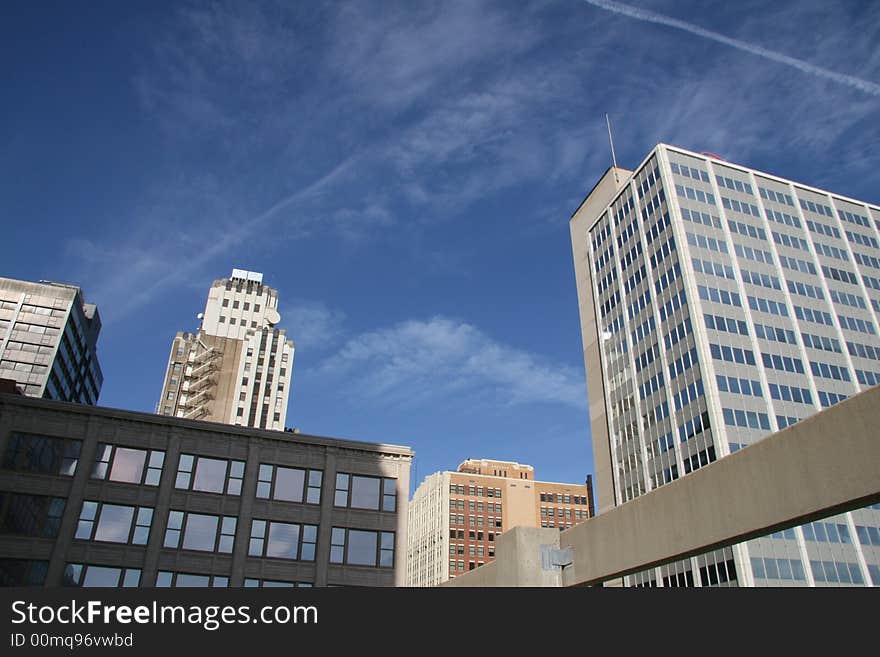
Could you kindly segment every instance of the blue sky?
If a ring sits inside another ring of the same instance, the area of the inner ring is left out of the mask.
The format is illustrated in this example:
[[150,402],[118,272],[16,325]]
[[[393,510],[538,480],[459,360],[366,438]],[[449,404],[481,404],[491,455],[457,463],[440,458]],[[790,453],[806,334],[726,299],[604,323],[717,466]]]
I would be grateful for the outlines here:
[[635,1],[624,5],[603,0],[363,2],[4,2],[0,14],[0,159],[1,275],[29,280],[49,279],[80,284],[105,319],[98,350],[105,376],[100,405],[153,412],[174,333],[196,328],[210,282],[237,267],[261,272],[280,293],[282,323],[296,343],[288,424],[309,433],[409,445],[415,449],[417,479],[475,456],[532,463],[540,479],[580,482],[593,470],[568,217],[611,162],[603,113],[611,115],[619,164],[634,167],[659,140],[730,160],[877,204],[880,160],[880,6],[877,2]]

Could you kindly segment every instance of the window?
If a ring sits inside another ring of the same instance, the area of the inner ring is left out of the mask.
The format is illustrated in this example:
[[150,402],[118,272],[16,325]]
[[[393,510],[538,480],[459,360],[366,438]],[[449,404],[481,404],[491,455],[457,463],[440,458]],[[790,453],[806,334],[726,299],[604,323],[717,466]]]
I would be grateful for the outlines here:
[[313,587],[311,583],[301,582],[294,582],[274,580],[262,580],[254,578],[246,578],[244,581],[244,587],[249,588],[267,588],[271,587],[275,588],[279,587],[288,588],[294,587],[305,588]]
[[3,462],[3,468],[14,470],[58,475],[73,476],[77,465],[82,442],[77,440],[50,437],[40,435],[14,432],[10,435]]
[[96,456],[92,471],[91,477],[95,479],[108,479],[112,481],[158,486],[164,462],[165,452],[161,450],[146,450],[122,447],[104,443],[99,443],[97,447]]
[[[167,548],[226,553],[232,552],[237,521],[236,517],[199,514],[173,510],[169,512],[168,522],[163,547]],[[181,545],[181,534],[184,538]]]
[[321,497],[322,471],[276,466],[269,464],[260,464],[257,491],[258,498],[297,502],[305,502],[311,504],[319,504]]
[[180,489],[223,494],[240,495],[244,470],[244,461],[211,458],[186,454],[181,454],[179,462],[175,487]]
[[0,533],[14,535],[53,538],[57,537],[66,500],[62,498],[0,492]]
[[394,532],[381,532],[332,527],[330,561],[334,563],[378,567],[393,567],[394,555]]
[[0,559],[0,586],[41,586],[44,584],[46,575],[48,570],[48,561],[12,559]]
[[346,473],[337,473],[336,482],[334,505],[338,507],[344,507],[379,510],[381,505],[381,511],[396,511],[396,479],[355,475]]
[[125,568],[91,565],[75,563],[67,563],[64,571],[62,585],[67,586],[96,587],[138,587],[140,582],[141,570],[136,568]]
[[248,556],[263,557],[269,557],[307,561],[314,561],[317,538],[317,526],[277,522],[255,519],[252,523],[248,552]]
[[201,587],[224,588],[229,586],[229,579],[227,576],[195,574],[166,571],[158,571],[156,581],[156,587]]
[[95,501],[84,501],[76,531],[75,539],[120,543],[128,543],[136,545],[147,545],[153,514],[153,509],[149,507],[137,507],[102,503]]

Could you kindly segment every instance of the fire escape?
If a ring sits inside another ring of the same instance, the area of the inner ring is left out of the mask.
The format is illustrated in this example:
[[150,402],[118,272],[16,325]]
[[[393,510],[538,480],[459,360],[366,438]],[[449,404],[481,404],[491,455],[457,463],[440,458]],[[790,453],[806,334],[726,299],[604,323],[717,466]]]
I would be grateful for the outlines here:
[[178,404],[184,411],[184,417],[190,419],[199,419],[209,413],[209,404],[215,397],[214,390],[217,384],[216,374],[219,368],[219,362],[221,355],[215,348],[206,346],[201,340],[197,340],[190,349],[181,392],[187,396]]

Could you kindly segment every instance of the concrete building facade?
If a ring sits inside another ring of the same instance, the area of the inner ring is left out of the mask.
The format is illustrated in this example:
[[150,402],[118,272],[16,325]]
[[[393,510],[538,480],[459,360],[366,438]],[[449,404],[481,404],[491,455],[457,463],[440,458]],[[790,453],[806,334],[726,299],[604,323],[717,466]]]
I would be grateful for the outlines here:
[[409,477],[413,451],[403,447],[263,430],[0,394],[0,585],[59,586],[399,586],[404,583]]
[[25,395],[96,405],[102,387],[103,377],[97,354],[97,342],[101,327],[101,321],[96,305],[85,303],[81,289],[76,286],[45,281],[34,283],[0,277],[0,377],[15,381],[18,388]]
[[439,472],[428,476],[416,491],[409,507],[406,584],[415,587],[436,586],[448,580],[492,561],[498,536],[512,527],[521,526],[565,529],[593,516],[592,479],[588,477],[585,485],[535,481],[533,467],[512,462],[481,459],[469,459],[460,464],[456,472]]
[[[600,513],[665,485],[880,382],[880,207],[704,155],[660,143],[634,171],[610,167],[571,218],[570,224],[583,342]],[[880,563],[880,513],[869,507],[626,577],[626,584],[652,586],[797,586],[860,585],[871,581],[868,573]]]
[[214,281],[210,289],[199,329],[196,333],[180,332],[174,337],[157,410],[158,414],[260,428],[282,430],[285,425],[295,344],[286,337],[286,330],[275,328],[280,320],[277,291],[264,285],[260,273],[234,269],[230,277]]

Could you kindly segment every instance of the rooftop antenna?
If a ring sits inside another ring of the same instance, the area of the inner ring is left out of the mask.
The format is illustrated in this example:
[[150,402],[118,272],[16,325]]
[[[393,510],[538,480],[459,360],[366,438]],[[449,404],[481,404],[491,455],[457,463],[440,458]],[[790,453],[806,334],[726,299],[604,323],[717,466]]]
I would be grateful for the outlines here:
[[614,149],[612,133],[609,116],[608,117],[608,113],[605,113],[606,125],[607,127],[612,156],[613,164],[614,168],[615,182],[619,183],[619,178],[618,178],[616,157]]

